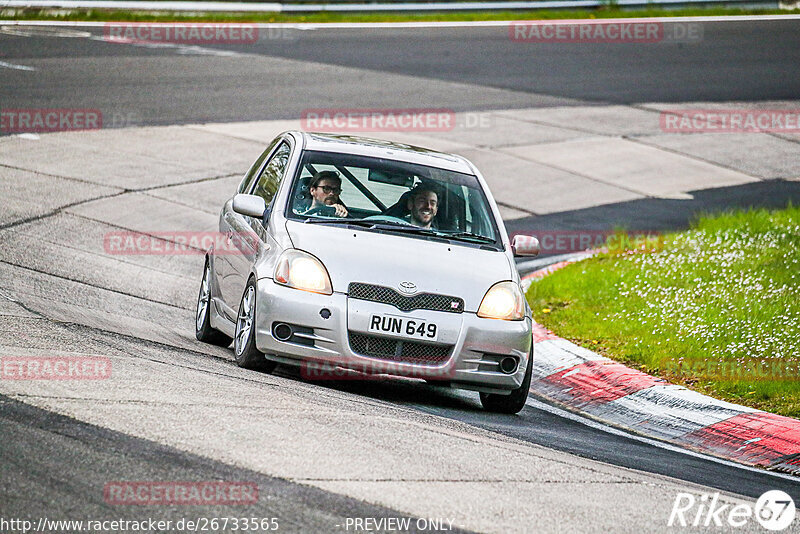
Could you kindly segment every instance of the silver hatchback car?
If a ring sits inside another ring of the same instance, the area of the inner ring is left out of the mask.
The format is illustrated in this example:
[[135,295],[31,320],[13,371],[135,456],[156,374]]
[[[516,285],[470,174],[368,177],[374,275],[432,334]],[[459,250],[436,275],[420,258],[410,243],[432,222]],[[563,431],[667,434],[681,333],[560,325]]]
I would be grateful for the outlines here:
[[539,246],[534,237],[518,235],[510,243],[495,203],[477,169],[466,159],[417,147],[366,138],[290,131],[278,136],[256,160],[220,213],[219,227],[227,245],[208,250],[197,306],[196,338],[226,347],[232,341],[239,366],[271,372],[277,363],[301,365],[303,376],[312,379],[339,379],[384,374],[425,379],[430,383],[479,391],[483,407],[494,412],[518,413],[525,404],[531,379],[533,355],[531,312],[524,298],[513,256],[538,254]]

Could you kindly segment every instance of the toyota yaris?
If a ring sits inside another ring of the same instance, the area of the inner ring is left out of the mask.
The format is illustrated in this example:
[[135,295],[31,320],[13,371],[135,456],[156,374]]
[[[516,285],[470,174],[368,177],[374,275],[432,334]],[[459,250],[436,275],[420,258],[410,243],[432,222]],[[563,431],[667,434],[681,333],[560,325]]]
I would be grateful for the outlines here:
[[531,381],[533,355],[531,314],[521,289],[513,256],[538,254],[538,241],[522,234],[509,241],[493,198],[476,167],[462,157],[384,141],[339,135],[287,132],[277,137],[254,163],[221,211],[218,225],[226,246],[208,250],[196,312],[196,338],[226,347],[233,340],[236,363],[243,367],[271,372],[277,363],[301,365],[309,378],[331,370],[355,370],[357,375],[384,374],[419,378],[442,385],[479,391],[485,409],[514,414],[523,408]]

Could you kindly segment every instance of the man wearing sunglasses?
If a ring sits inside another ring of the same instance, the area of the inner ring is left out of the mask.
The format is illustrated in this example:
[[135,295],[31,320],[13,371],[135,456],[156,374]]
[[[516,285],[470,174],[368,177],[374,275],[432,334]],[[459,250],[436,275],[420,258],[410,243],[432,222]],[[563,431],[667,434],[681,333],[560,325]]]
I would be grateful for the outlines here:
[[335,215],[339,217],[344,217],[348,216],[348,211],[342,203],[339,197],[341,190],[341,179],[336,171],[319,171],[314,174],[309,186],[309,192],[312,198],[312,203],[307,213],[312,212],[318,213],[326,206],[335,209]]

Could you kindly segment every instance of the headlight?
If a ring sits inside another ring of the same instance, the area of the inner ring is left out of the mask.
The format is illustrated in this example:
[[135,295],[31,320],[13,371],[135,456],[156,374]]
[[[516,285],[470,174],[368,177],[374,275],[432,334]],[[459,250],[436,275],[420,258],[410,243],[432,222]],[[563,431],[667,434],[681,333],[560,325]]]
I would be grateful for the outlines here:
[[519,320],[524,318],[525,308],[522,293],[517,283],[509,281],[499,282],[492,286],[483,298],[477,313],[478,317],[508,320]]
[[323,264],[315,257],[305,252],[295,249],[288,249],[278,259],[274,273],[274,281],[279,284],[298,289],[328,295],[332,295],[332,288],[329,275]]

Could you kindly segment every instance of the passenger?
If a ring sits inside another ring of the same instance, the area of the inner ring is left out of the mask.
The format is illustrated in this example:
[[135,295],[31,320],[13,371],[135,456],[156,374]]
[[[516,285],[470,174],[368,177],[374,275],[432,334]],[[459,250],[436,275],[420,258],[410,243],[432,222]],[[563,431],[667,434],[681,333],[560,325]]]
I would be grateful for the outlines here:
[[412,189],[407,204],[410,215],[406,218],[413,224],[425,228],[431,228],[435,217],[438,211],[438,195],[435,189],[429,185],[421,184]]
[[312,198],[312,204],[305,214],[314,213],[319,213],[325,207],[330,207],[335,209],[335,215],[338,217],[348,217],[348,211],[339,198],[341,191],[341,179],[336,171],[319,171],[314,174],[308,188]]

